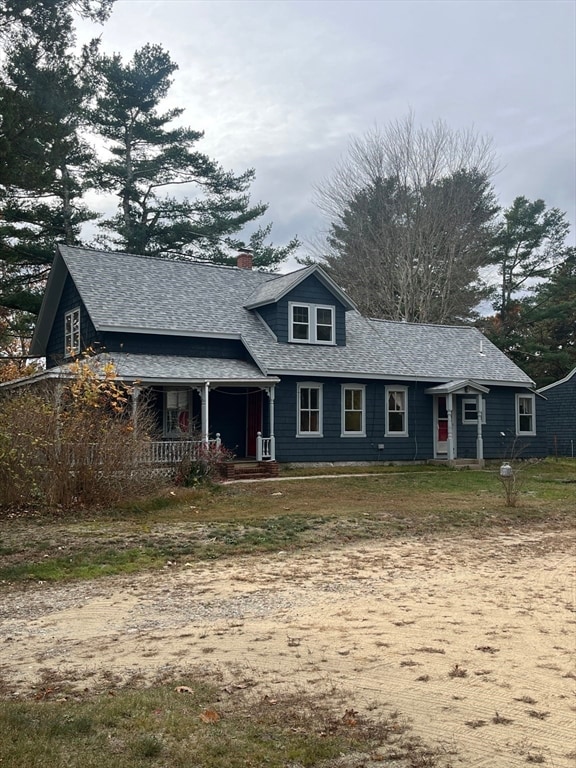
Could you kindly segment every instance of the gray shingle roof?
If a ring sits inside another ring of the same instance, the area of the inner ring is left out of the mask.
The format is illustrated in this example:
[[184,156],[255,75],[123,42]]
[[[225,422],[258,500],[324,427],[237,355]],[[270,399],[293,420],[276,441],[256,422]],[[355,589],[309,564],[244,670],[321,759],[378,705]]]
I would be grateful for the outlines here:
[[[273,300],[298,283],[311,267],[285,276],[195,262],[174,261],[60,246],[60,253],[82,297],[88,312],[97,330],[119,330],[186,335],[210,335],[241,338],[264,375],[295,373],[308,376],[335,375],[414,379],[442,382],[458,379],[473,379],[483,384],[512,383],[530,387],[532,381],[475,328],[402,323],[366,319],[355,310],[346,312],[347,346],[278,343],[257,312],[244,307]],[[140,364],[143,370],[151,371],[160,360],[151,356],[131,356],[130,365]],[[188,377],[192,369],[183,369],[185,358],[173,358],[173,377]],[[231,374],[240,378],[255,373],[236,368]],[[232,362],[212,361],[220,372],[225,370]],[[223,379],[223,375],[216,376],[206,367],[206,377]],[[199,362],[194,361],[195,371],[199,371]],[[41,319],[48,311],[43,307]]]
[[100,330],[121,328],[151,332],[168,331],[177,334],[210,334],[238,336],[246,329],[256,325],[258,321],[253,314],[243,309],[243,305],[260,285],[276,278],[273,274],[195,262],[173,261],[121,253],[112,253],[60,246],[60,251],[96,328]]
[[476,328],[464,326],[448,326],[406,323],[382,320],[369,320],[371,327],[386,344],[393,346],[417,373],[419,377],[442,380],[459,379],[473,379],[480,382],[515,382],[529,386],[533,384],[530,378],[509,359]]
[[175,383],[180,382],[197,383],[207,381],[221,384],[228,382],[251,384],[262,384],[266,379],[256,365],[241,360],[212,358],[197,358],[169,355],[152,355],[120,353],[112,353],[95,356],[101,362],[112,362],[119,377],[128,381],[140,380],[144,383],[154,382],[158,383],[165,382]]

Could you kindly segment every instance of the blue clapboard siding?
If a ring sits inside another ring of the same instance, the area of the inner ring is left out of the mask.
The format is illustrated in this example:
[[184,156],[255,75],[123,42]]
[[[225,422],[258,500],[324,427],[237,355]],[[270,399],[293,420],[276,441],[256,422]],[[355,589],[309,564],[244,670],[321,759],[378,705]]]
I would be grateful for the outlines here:
[[71,358],[65,358],[65,313],[80,307],[80,323],[81,347],[83,351],[98,341],[98,336],[71,277],[67,275],[63,289],[61,298],[51,331],[47,345],[46,353],[47,369],[61,364]]
[[176,355],[195,357],[206,357],[249,360],[250,358],[245,347],[240,340],[197,337],[168,336],[153,334],[130,333],[126,332],[118,333],[105,332],[100,338],[103,349],[108,352],[124,352],[132,354],[153,354]]
[[[482,427],[484,454],[485,459],[500,459],[541,457],[547,455],[546,438],[546,420],[543,408],[544,401],[540,396],[535,396],[535,406],[536,436],[516,436],[516,396],[518,392],[526,393],[526,391],[507,387],[492,387],[485,397],[486,413],[486,423]],[[456,399],[457,415],[457,441],[456,446],[458,458],[474,458],[476,454],[477,424],[462,424],[462,399],[459,395]]]
[[317,304],[335,307],[336,344],[342,346],[346,344],[345,312],[344,307],[331,291],[324,286],[316,276],[312,275],[301,283],[278,302],[258,308],[259,314],[277,337],[279,342],[288,342],[289,336],[289,304],[293,302],[307,304]]
[[544,409],[548,426],[548,453],[552,456],[559,456],[576,457],[576,368],[563,380],[543,390],[542,394],[545,399],[544,404]]
[[[432,456],[432,398],[424,394],[424,384],[411,384],[408,389],[409,413],[409,437],[385,437],[386,404],[385,399],[385,387],[388,382],[319,378],[307,380],[323,385],[323,437],[296,437],[298,411],[297,406],[297,385],[299,380],[295,377],[285,377],[276,389],[276,403],[275,427],[277,460],[283,462],[330,461],[402,461],[423,460]],[[366,398],[366,437],[341,437],[341,387],[343,383],[365,384]]]
[[[276,389],[275,427],[277,460],[281,462],[364,461],[424,461],[434,457],[434,432],[433,397],[424,393],[431,383],[412,382],[408,384],[408,417],[409,433],[407,437],[392,437],[385,434],[386,405],[385,392],[387,385],[405,386],[406,382],[369,381],[319,378],[306,380],[323,386],[323,437],[297,437],[297,383],[304,380],[285,376]],[[515,388],[493,388],[486,397],[487,423],[483,427],[484,458],[488,459],[521,458],[536,457],[546,455],[545,421],[541,398],[536,397],[536,436],[516,437],[515,432]],[[365,384],[366,398],[366,437],[341,437],[341,387],[343,383]],[[458,458],[476,458],[477,425],[462,425],[461,398],[456,395],[455,402],[457,410],[456,445]]]

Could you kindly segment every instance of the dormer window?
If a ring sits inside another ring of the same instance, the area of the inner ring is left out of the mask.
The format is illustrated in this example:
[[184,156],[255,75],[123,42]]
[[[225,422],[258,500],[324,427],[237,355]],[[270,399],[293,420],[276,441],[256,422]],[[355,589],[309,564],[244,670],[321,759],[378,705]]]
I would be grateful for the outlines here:
[[334,344],[335,335],[334,324],[334,307],[330,306],[311,304],[289,303],[289,341],[294,342],[320,344]]
[[75,309],[65,313],[65,319],[64,326],[65,356],[69,357],[77,355],[80,353],[80,308]]

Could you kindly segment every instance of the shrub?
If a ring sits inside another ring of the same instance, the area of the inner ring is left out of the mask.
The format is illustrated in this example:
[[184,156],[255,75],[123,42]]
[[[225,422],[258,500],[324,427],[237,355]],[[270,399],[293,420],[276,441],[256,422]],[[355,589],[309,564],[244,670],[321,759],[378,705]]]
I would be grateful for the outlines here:
[[181,460],[176,470],[174,480],[177,485],[188,487],[211,481],[220,475],[220,468],[222,463],[233,458],[233,454],[223,447],[220,443],[210,442],[206,444],[199,439],[192,453]]
[[40,504],[58,505],[65,507],[114,503],[126,495],[140,492],[158,481],[144,470],[138,460],[144,442],[148,441],[153,428],[153,418],[147,403],[139,397],[133,410],[134,388],[118,382],[113,366],[100,364],[94,359],[86,358],[70,365],[71,376],[5,394],[0,401],[0,504],[6,506]]

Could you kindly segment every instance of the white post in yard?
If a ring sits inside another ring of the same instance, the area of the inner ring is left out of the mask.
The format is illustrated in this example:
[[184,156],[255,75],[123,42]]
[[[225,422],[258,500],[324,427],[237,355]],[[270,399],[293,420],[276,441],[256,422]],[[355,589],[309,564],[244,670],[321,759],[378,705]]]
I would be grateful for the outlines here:
[[478,392],[477,399],[477,441],[476,439],[477,447],[477,460],[482,463],[483,460],[483,436],[482,432],[483,410],[483,401],[482,394]]
[[454,458],[453,433],[452,423],[453,397],[452,393],[448,393],[446,400],[447,414],[447,455],[448,461],[452,461]]

